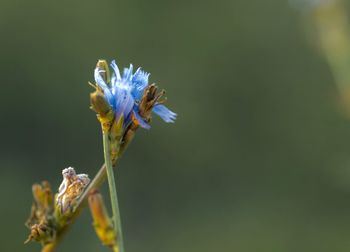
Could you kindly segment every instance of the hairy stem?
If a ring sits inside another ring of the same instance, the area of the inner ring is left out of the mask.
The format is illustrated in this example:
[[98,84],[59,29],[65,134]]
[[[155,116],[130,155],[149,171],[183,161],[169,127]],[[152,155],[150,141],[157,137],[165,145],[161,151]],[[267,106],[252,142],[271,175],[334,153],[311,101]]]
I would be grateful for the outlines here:
[[111,144],[109,134],[104,132],[103,137],[104,155],[106,168],[109,187],[110,196],[113,215],[113,221],[115,232],[117,235],[117,243],[120,249],[120,252],[124,252],[123,239],[121,222],[120,213],[116,188],[113,168],[112,164],[111,153],[111,148],[110,150]]

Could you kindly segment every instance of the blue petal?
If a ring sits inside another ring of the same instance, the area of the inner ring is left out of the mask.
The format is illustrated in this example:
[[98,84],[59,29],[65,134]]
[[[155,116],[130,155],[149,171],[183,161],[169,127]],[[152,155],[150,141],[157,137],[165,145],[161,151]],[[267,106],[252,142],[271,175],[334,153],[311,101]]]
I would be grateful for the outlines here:
[[173,123],[175,120],[177,116],[177,114],[169,110],[168,108],[161,104],[157,104],[153,107],[152,111],[161,117],[165,122],[169,123]]
[[147,87],[148,83],[148,81],[149,73],[147,73],[138,68],[132,78],[132,87],[133,85],[132,93],[133,97],[137,100],[141,99],[142,96],[145,88]]
[[142,128],[149,129],[152,127],[146,122],[145,121],[139,114],[138,112],[134,110],[133,113],[134,111],[134,115],[139,124]]
[[130,114],[126,116],[128,117],[124,118],[124,128],[126,128],[132,121],[132,115],[131,117],[132,113],[128,113]]
[[121,114],[123,114],[125,119],[126,118],[127,118],[133,107],[135,102],[128,89],[122,88],[119,87],[115,89],[115,95],[114,93],[116,104],[116,109],[117,117],[121,116]]
[[97,84],[103,91],[105,96],[106,96],[107,100],[111,106],[113,102],[113,96],[108,86],[105,82],[101,75],[100,76],[100,72],[104,72],[98,68],[95,68],[94,74],[95,80]]
[[122,80],[121,79],[121,77],[119,69],[114,59],[111,63],[111,66],[114,71],[112,75],[111,82],[113,87],[115,85],[116,81]]
[[99,69],[99,68],[96,67],[94,73],[95,80],[98,85],[104,90],[104,89],[108,89],[108,85],[106,84],[104,80],[100,74],[101,72],[105,72],[104,71]]
[[128,82],[131,82],[132,74],[133,70],[133,66],[131,63],[129,68],[124,68],[123,75],[123,79]]

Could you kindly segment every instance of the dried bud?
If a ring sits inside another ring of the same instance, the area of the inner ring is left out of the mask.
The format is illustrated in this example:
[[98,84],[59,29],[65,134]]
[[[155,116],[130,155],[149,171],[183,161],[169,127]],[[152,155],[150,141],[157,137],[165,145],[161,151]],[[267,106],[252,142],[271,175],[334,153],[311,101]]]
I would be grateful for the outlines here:
[[30,216],[26,222],[27,223],[25,223],[28,228],[32,228],[30,227],[35,224],[47,222],[48,220],[51,216],[53,212],[53,195],[49,184],[47,181],[43,181],[42,184],[34,184],[32,187],[33,196],[34,200],[31,208],[31,212]]
[[40,242],[41,242],[44,244],[52,241],[54,237],[54,231],[51,227],[46,224],[42,223],[38,224],[35,224],[31,226],[31,232],[27,239],[24,243],[27,243],[33,240]]
[[33,184],[32,189],[34,200],[31,209],[31,213],[29,218],[25,224],[30,230],[30,234],[28,238],[25,242],[26,243],[32,240],[39,241],[43,243],[49,242],[53,239],[55,231],[54,232],[53,210],[53,195],[49,183],[46,181],[44,181],[40,184]]
[[161,100],[161,98],[165,95],[165,91],[163,90],[159,92],[158,91],[158,87],[154,84],[150,84],[152,85],[147,86],[141,99],[139,106],[139,112],[141,116],[145,121],[149,122],[151,119],[151,115],[152,109],[156,104],[160,104],[165,103],[166,99]]
[[107,211],[101,195],[97,190],[94,190],[89,196],[88,200],[90,209],[94,223],[93,224],[94,227],[97,235],[103,244],[103,245],[107,246],[112,247],[116,245],[116,236],[115,232],[113,228],[112,222],[107,213]]
[[39,184],[34,184],[32,187],[33,196],[35,201],[38,205],[39,206],[44,209],[51,207],[52,207],[53,200],[53,196],[50,185],[47,181],[43,181],[41,185]]
[[56,203],[60,210],[61,214],[66,212],[69,209],[74,206],[74,204],[79,197],[83,192],[87,185],[89,184],[90,180],[87,174],[76,174],[74,168],[70,167],[62,170],[63,180],[59,188],[59,191],[56,198]]
[[[142,118],[141,119],[148,123],[151,121],[151,116],[152,110],[156,104],[161,104],[165,103],[166,99],[167,98],[161,99],[165,94],[164,90],[158,92],[158,88],[155,84],[151,84],[145,88],[143,95],[138,105],[139,113]],[[121,144],[121,149],[123,150],[128,143],[134,138],[136,130],[137,130],[140,124],[140,119],[135,117],[135,114],[131,114],[131,122],[127,129],[126,129],[123,137],[123,141]],[[170,110],[169,113],[173,113]]]

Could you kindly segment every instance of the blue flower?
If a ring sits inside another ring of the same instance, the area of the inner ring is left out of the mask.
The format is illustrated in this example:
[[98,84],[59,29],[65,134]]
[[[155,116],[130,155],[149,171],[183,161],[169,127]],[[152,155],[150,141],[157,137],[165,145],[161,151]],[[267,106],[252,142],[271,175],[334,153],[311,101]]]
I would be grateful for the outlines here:
[[[146,89],[150,87],[148,83],[149,73],[145,72],[139,68],[133,74],[133,66],[131,63],[129,68],[124,68],[123,75],[121,75],[118,67],[114,60],[112,61],[111,66],[113,70],[112,76],[108,84],[103,77],[106,70],[96,67],[94,74],[95,80],[97,84],[102,90],[108,103],[113,110],[117,118],[124,117],[124,124],[125,126],[129,125],[132,119],[136,119],[139,125],[144,128],[148,129],[151,127],[146,120],[140,114],[140,110],[139,105]],[[159,96],[155,99],[155,103],[152,106],[152,111],[163,119],[166,123],[173,123],[178,115],[156,100],[161,96]]]

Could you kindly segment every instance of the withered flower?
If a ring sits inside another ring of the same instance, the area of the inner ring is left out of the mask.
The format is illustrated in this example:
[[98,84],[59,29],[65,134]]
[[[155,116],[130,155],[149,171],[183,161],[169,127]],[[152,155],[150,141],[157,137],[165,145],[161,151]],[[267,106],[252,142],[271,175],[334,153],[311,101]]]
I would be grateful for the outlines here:
[[59,188],[58,194],[56,198],[56,204],[60,209],[61,213],[67,212],[67,209],[71,208],[79,197],[83,192],[87,185],[89,184],[90,180],[87,174],[76,174],[74,168],[68,167],[62,171],[63,180]]
[[25,242],[26,243],[32,240],[38,241],[44,244],[50,242],[55,236],[55,221],[53,217],[54,206],[53,203],[53,195],[49,183],[46,181],[44,181],[40,184],[34,184],[32,187],[32,191],[34,200],[32,205],[31,212],[29,219],[25,223],[30,230],[30,234],[28,238]]

